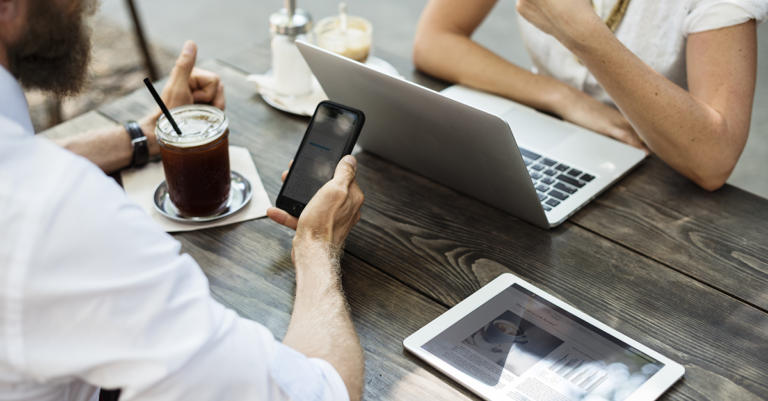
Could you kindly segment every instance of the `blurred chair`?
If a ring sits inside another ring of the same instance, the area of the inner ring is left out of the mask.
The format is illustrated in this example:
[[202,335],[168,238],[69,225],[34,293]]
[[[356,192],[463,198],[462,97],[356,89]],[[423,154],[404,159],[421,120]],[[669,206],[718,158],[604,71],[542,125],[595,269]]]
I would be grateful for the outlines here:
[[140,17],[133,0],[125,0],[130,11],[134,29],[134,33],[139,47],[142,53],[145,67],[148,76],[152,81],[156,81],[159,77],[157,73],[157,70],[145,37]]

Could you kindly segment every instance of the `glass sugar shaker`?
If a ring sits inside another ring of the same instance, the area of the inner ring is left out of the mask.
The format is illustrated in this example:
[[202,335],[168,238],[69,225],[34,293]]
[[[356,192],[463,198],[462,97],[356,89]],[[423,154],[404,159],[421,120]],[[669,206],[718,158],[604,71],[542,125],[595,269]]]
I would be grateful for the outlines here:
[[270,16],[270,28],[272,60],[272,70],[276,91],[285,95],[299,96],[309,94],[312,89],[312,73],[295,45],[296,39],[311,42],[312,19],[309,13],[301,9],[296,8],[296,0],[285,0],[285,7]]

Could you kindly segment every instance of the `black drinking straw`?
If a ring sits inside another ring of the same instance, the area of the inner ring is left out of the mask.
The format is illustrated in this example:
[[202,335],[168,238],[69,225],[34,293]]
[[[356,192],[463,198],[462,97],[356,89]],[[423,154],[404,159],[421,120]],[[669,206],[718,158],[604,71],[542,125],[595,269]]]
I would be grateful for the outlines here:
[[157,92],[148,77],[143,80],[143,81],[146,86],[170,123],[173,128],[179,136],[182,136],[182,133],[163,101]]

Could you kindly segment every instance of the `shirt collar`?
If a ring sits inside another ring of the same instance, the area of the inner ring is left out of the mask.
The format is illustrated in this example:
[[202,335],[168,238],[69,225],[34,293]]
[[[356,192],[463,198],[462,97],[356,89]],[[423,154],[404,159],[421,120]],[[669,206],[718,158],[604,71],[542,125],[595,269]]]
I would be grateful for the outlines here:
[[24,130],[30,134],[34,134],[34,129],[30,118],[28,106],[24,93],[21,87],[14,77],[2,66],[0,66],[0,96],[3,100],[0,104],[0,115],[20,125]]

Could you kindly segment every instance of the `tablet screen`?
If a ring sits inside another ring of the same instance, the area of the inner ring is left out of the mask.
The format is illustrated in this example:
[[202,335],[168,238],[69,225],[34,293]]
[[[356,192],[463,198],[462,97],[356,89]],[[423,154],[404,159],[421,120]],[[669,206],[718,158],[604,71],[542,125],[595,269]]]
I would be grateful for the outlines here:
[[588,323],[515,283],[423,345],[423,349],[433,354],[469,376],[508,395],[511,400],[538,401],[591,400],[623,400],[663,367],[662,363]]

